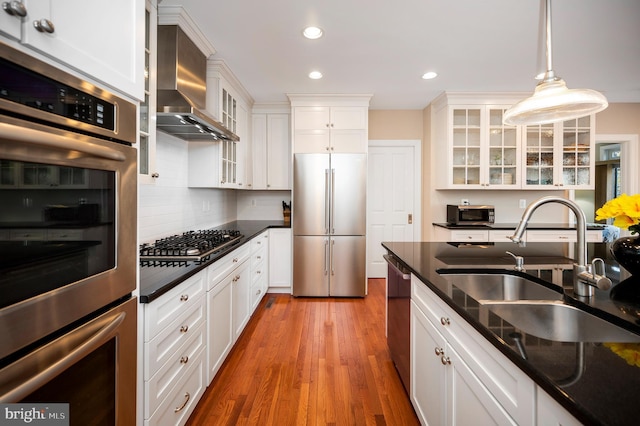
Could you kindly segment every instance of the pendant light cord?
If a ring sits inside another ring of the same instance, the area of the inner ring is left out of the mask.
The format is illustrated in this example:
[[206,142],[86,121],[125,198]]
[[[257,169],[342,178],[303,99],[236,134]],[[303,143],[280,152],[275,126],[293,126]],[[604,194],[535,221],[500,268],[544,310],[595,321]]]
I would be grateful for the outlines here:
[[546,30],[546,57],[547,67],[545,76],[544,81],[551,81],[556,79],[555,74],[553,70],[552,59],[552,48],[551,25],[551,0],[546,0],[545,12]]

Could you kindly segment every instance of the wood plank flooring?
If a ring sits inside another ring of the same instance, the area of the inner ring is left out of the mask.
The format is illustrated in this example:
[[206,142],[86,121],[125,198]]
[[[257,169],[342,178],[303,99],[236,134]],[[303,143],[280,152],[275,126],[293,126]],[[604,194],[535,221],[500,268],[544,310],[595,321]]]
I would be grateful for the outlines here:
[[369,279],[369,296],[362,299],[322,298],[294,298],[288,295],[267,294],[254,314],[237,343],[189,419],[187,425],[371,425],[419,425],[418,421],[390,357],[385,338],[385,279]]

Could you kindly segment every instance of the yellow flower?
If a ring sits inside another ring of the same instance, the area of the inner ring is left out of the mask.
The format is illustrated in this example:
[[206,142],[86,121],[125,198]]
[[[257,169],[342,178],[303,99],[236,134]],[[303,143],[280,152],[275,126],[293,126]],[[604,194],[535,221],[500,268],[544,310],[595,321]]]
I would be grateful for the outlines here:
[[600,220],[614,218],[613,225],[623,229],[629,229],[632,234],[640,231],[640,194],[631,195],[623,194],[609,201],[596,211],[596,220]]

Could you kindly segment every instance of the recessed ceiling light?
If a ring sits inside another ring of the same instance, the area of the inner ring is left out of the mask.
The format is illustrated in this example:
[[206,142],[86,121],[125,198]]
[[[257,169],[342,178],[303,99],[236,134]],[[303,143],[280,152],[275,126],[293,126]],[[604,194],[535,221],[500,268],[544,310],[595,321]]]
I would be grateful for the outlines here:
[[306,38],[311,39],[317,39],[323,36],[323,32],[322,28],[311,26],[304,29],[303,34]]
[[309,78],[314,79],[321,79],[323,76],[321,72],[317,71],[313,71],[308,74]]
[[437,77],[438,74],[436,72],[430,71],[422,75],[422,78],[426,80],[432,79],[436,77]]

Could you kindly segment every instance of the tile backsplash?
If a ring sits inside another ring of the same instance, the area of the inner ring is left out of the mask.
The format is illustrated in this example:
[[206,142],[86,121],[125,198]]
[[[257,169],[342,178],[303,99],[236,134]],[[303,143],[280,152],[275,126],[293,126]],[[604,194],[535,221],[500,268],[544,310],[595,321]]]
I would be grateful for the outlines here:
[[139,185],[138,222],[138,234],[140,243],[146,242],[190,230],[206,229],[236,220],[282,220],[282,201],[291,202],[291,191],[246,191],[242,190],[187,188],[188,157],[187,142],[159,132],[156,149],[156,167],[160,175],[154,185]]

